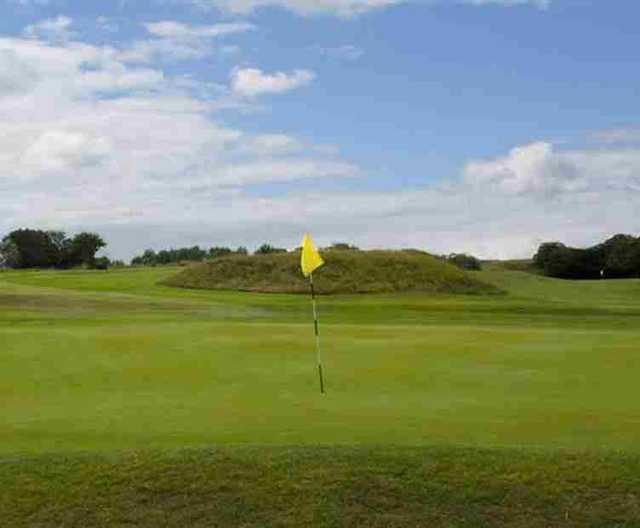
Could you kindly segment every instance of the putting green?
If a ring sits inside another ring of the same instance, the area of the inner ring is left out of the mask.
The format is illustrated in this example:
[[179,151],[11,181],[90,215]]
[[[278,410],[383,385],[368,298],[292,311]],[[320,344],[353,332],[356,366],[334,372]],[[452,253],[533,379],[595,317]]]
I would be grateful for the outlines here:
[[504,295],[373,295],[324,297],[320,300],[328,395],[318,395],[308,299],[304,296],[180,290],[156,284],[178,270],[173,268],[115,270],[108,272],[0,272],[0,332],[2,336],[0,387],[3,411],[0,415],[1,453],[177,447],[217,444],[376,444],[502,446],[526,446],[640,451],[640,422],[635,395],[640,364],[640,281],[564,282],[518,272],[486,271],[477,276],[509,292]]

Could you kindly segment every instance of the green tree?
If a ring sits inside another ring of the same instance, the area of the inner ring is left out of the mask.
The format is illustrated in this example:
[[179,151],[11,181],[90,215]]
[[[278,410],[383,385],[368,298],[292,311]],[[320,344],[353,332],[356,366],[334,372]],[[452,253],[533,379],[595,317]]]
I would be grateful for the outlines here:
[[274,247],[268,243],[265,243],[258,248],[255,253],[257,255],[263,255],[279,253],[286,253],[287,251],[286,249]]
[[58,266],[61,256],[56,246],[52,240],[48,232],[40,230],[24,229],[20,229],[12,232],[4,238],[2,242],[7,248],[11,247],[13,252],[18,254],[13,256],[12,260],[15,266],[19,268],[46,268]]
[[131,264],[135,266],[154,266],[158,263],[157,259],[157,255],[155,251],[151,249],[147,249],[141,256],[137,256],[132,260]]
[[6,237],[0,244],[0,268],[4,267],[11,268],[21,268],[20,253],[18,247],[14,241]]
[[231,249],[232,248],[224,247],[220,247],[216,246],[209,249],[208,256],[208,257],[213,259],[228,256],[234,253]]
[[640,238],[636,238],[628,235],[617,235],[604,244],[607,250],[605,264],[603,270],[606,278],[621,278],[640,277]]
[[108,270],[111,266],[111,262],[109,258],[105,256],[103,256],[95,259],[94,264],[94,268],[98,270]]
[[70,241],[69,250],[71,257],[71,261],[73,265],[84,265],[90,267],[95,267],[95,261],[96,253],[101,249],[107,246],[103,239],[97,233],[88,233],[84,232],[77,235]]
[[333,242],[327,249],[332,250],[353,251],[357,251],[360,249],[354,245],[344,242]]
[[446,259],[446,261],[462,269],[467,270],[481,270],[482,266],[480,260],[473,256],[466,254],[450,254]]

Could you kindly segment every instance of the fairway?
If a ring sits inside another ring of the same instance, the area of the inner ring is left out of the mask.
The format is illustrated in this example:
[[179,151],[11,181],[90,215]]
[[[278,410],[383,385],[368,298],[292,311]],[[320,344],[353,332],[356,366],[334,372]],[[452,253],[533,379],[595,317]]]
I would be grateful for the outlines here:
[[157,284],[178,271],[175,267],[88,272],[0,272],[0,328],[2,339],[0,450],[4,455],[37,453],[192,447],[228,444],[462,446],[640,452],[640,423],[635,395],[640,364],[640,281],[565,282],[523,273],[495,269],[476,273],[477,278],[503,289],[503,294],[481,295],[400,294],[322,297],[320,303],[328,394],[318,395],[309,302],[307,296],[180,290]]

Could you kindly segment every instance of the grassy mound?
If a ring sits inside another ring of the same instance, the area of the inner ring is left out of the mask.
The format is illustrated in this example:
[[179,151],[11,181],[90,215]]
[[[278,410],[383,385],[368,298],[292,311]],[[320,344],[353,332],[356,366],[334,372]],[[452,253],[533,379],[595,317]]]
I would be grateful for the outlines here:
[[[422,252],[412,251],[329,251],[322,254],[327,264],[314,274],[314,281],[318,292],[323,294],[354,293],[427,292],[440,293],[490,293],[498,291],[495,287],[485,284],[459,269]],[[306,293],[309,289],[308,283],[301,274],[299,261],[300,257],[298,252],[268,255],[227,257],[204,264],[193,266],[166,280],[163,284],[183,288],[222,290],[233,290],[278,293]]]

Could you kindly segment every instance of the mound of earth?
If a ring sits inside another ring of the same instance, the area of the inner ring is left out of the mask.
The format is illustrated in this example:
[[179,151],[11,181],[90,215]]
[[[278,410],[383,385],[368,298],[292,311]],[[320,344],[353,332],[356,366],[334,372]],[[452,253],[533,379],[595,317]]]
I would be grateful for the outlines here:
[[[459,293],[470,294],[495,293],[500,290],[478,280],[469,274],[426,253],[418,251],[324,251],[323,256],[326,264],[314,273],[314,283],[319,294],[381,293],[404,292]],[[198,289],[229,290],[275,293],[307,293],[309,289],[308,280],[301,275],[299,251],[280,254],[226,257],[202,264],[192,266],[169,278],[163,283],[174,287]]]

